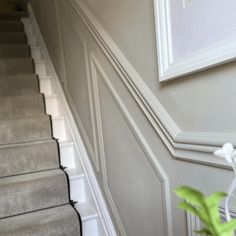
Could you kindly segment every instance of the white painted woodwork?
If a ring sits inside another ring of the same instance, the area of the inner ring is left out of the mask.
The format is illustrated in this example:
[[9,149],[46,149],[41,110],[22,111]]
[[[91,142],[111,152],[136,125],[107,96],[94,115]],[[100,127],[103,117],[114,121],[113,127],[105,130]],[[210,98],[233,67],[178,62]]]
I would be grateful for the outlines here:
[[[191,18],[196,17],[193,13],[186,17],[186,11],[190,11],[187,8],[179,10],[177,6],[181,5],[181,1],[159,0],[154,0],[155,9],[156,27],[157,50],[159,70],[159,81],[165,81],[178,78],[226,63],[236,59],[236,47],[234,30],[234,20],[231,21],[230,27],[228,23],[224,25],[226,29],[231,27],[231,31],[230,35],[225,37],[217,42],[214,42],[215,38],[219,37],[220,32],[224,31],[224,29],[220,30],[216,20],[208,31],[208,33],[204,26],[213,20],[208,20],[205,24],[201,24],[200,21],[205,21],[205,17],[201,16],[201,8],[197,6],[198,13],[197,14],[197,24],[200,24],[199,30],[196,30],[197,26],[193,24],[191,28],[191,22]],[[198,46],[200,39],[196,36],[191,40],[189,34],[191,35],[191,31],[200,33],[201,29],[205,29],[205,34],[209,33],[205,36],[206,42],[199,46],[199,49],[190,48],[190,50],[194,51],[175,59],[174,52],[177,50],[173,47],[183,47],[183,53],[186,49],[185,45],[187,40],[189,40],[193,41],[193,47]],[[183,14],[186,18],[186,22],[190,29],[185,27],[186,32],[177,32],[183,25],[175,26]],[[187,35],[188,39],[182,39],[181,43],[177,41],[172,33],[178,34],[178,37],[183,37]],[[207,5],[208,9],[212,9],[211,13],[214,13],[216,9],[213,4],[208,2]],[[185,11],[182,15],[175,14],[171,18],[171,11],[179,11]],[[190,2],[188,0],[184,0],[185,6],[189,6]],[[209,41],[209,36],[213,42],[208,45],[204,45]],[[232,0],[231,3],[227,2],[226,6],[235,4]],[[197,5],[206,5],[205,3],[201,2]],[[175,3],[175,7],[171,8],[171,4]],[[219,16],[214,16],[214,19],[219,19]],[[194,13],[194,8],[190,10]],[[218,37],[213,37],[215,33]],[[213,17],[211,14],[207,17]],[[211,32],[213,27],[215,31]],[[230,12],[231,16],[235,15]],[[175,27],[175,32],[172,27]],[[228,15],[225,11],[224,14]],[[171,26],[173,22],[174,26]]]

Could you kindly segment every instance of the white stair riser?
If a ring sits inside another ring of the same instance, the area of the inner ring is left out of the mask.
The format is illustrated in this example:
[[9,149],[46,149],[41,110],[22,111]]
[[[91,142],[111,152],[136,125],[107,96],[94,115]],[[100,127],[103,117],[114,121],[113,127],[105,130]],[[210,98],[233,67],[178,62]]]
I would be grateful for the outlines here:
[[46,66],[44,61],[37,61],[36,59],[35,64],[35,68],[36,74],[38,74],[40,76],[46,76],[47,74]]
[[60,150],[60,154],[61,164],[63,167],[70,168],[75,168],[76,164],[75,163],[74,150],[73,143],[69,144],[59,144]]
[[57,96],[45,96],[46,108],[46,113],[51,115],[55,117],[55,116],[59,116],[58,103]]
[[24,23],[24,30],[26,34],[30,34],[29,35],[34,33],[32,27],[32,25],[30,24]]
[[60,117],[62,118],[52,118],[53,135],[53,137],[61,141],[67,141],[67,136],[65,128],[65,124],[64,117]]
[[35,35],[31,35],[27,37],[27,41],[30,46],[37,46],[38,44],[37,40]]
[[83,236],[103,236],[101,235],[100,235],[98,231],[98,227],[97,218],[94,218],[94,219],[83,221],[82,219],[83,227]]
[[73,179],[69,178],[70,182],[70,195],[72,200],[79,203],[84,202],[86,201],[86,197],[85,184],[84,175],[83,177],[77,176],[79,177],[73,177]]
[[31,55],[33,59],[38,60],[42,59],[41,52],[39,47],[31,47]]
[[40,92],[45,94],[46,95],[51,95],[52,93],[52,89],[51,84],[50,77],[39,77]]

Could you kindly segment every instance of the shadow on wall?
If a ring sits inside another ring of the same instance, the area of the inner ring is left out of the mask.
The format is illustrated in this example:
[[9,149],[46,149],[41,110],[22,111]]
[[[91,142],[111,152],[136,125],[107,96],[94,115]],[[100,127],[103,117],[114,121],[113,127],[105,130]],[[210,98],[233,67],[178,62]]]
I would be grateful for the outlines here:
[[28,0],[0,0],[0,11],[26,11],[27,7],[27,4]]

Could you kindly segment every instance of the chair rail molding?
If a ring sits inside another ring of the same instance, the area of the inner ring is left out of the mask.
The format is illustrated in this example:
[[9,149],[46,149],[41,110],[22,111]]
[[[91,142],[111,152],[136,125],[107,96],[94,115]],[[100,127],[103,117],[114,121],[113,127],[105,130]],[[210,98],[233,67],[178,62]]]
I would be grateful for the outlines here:
[[179,77],[187,75],[226,63],[232,61],[236,59],[236,38],[234,37],[226,39],[225,40],[202,49],[182,58],[175,60],[173,59],[172,36],[170,8],[170,0],[154,0],[155,21],[156,25],[156,31],[157,51],[159,70],[159,81],[165,81],[178,78]]
[[128,89],[157,133],[159,135],[174,158],[186,161],[213,166],[217,167],[230,168],[224,161],[212,155],[213,151],[221,147],[224,143],[229,142],[236,146],[236,133],[230,133],[194,132],[188,132],[181,130],[145,83],[144,81],[109,35],[90,11],[82,0],[69,0],[72,5],[99,46]]

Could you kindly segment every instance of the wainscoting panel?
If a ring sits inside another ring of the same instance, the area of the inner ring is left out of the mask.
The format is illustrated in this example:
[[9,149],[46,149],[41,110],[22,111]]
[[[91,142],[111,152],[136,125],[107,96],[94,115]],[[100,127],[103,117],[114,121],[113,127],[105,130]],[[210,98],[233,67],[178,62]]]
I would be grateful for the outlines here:
[[76,121],[78,122],[89,152],[93,160],[96,167],[97,171],[99,171],[99,164],[97,150],[97,145],[95,129],[95,125],[92,98],[91,85],[89,71],[88,67],[87,48],[86,43],[80,35],[78,35],[71,25],[63,21],[62,24],[62,32],[63,36],[65,60],[66,62],[67,83],[66,94],[67,92],[68,97],[75,108],[73,110],[74,114],[77,118]]
[[219,132],[191,132],[180,129],[173,117],[170,116],[167,111],[144,82],[146,78],[142,78],[130,63],[121,50],[100,23],[94,16],[82,0],[69,0],[72,6],[87,27],[87,29],[112,65],[133,96],[151,124],[152,124],[158,135],[160,136],[174,158],[196,163],[229,168],[228,165],[218,158],[213,157],[212,152],[221,146],[226,142],[231,142],[236,145],[236,137],[235,133]]
[[[158,162],[139,130],[134,121],[122,102],[95,56],[90,53],[90,59],[96,108],[98,133],[100,142],[99,143],[102,167],[104,189],[111,208],[115,217],[122,235],[126,235],[126,228],[128,228],[129,235],[134,235],[138,233],[141,235],[153,235],[158,229],[162,228],[162,235],[172,235],[171,214],[170,210],[169,185],[168,179],[164,171]],[[154,221],[140,227],[132,228],[131,225],[138,224],[146,214],[147,217],[153,216]],[[131,214],[126,210],[127,198],[132,199],[133,211]],[[138,216],[134,219],[131,215]],[[121,218],[126,220],[123,223]]]

